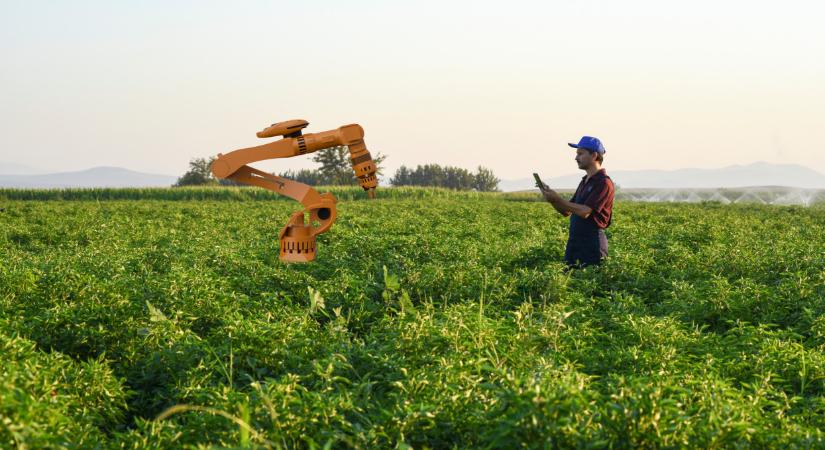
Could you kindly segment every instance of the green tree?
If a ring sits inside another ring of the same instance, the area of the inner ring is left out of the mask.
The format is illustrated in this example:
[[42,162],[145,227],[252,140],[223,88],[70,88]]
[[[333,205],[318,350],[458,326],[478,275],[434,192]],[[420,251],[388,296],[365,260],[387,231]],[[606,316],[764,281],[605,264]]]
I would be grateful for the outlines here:
[[317,151],[313,156],[313,161],[320,164],[319,171],[321,175],[323,184],[356,184],[349,160],[349,153],[347,147],[343,146],[336,146]]
[[415,169],[410,169],[405,166],[400,167],[390,181],[391,185],[398,186],[412,185],[417,186],[434,186],[460,190],[497,191],[499,181],[491,170],[479,166],[478,172],[474,174],[463,168],[448,166],[441,166],[437,164],[418,165]]
[[392,178],[390,179],[390,183],[395,186],[403,186],[412,184],[412,171],[408,168],[406,166],[402,165],[396,172]]
[[322,184],[323,176],[320,171],[311,169],[301,169],[297,171],[289,170],[276,175],[278,176],[312,186],[316,186]]
[[[321,175],[321,184],[332,185],[357,185],[357,180],[353,171],[348,148],[345,146],[336,146],[317,151],[313,157],[313,161],[322,165],[318,170]],[[373,157],[373,161],[376,166],[377,175],[382,175],[382,163],[387,157],[379,153]]]
[[474,177],[475,180],[474,187],[477,191],[489,192],[490,191],[498,191],[498,185],[500,181],[493,173],[492,170],[479,166]]
[[199,185],[214,185],[219,183],[213,176],[211,172],[211,165],[215,158],[211,157],[209,158],[195,158],[190,161],[188,171],[178,179],[174,185],[175,187]]

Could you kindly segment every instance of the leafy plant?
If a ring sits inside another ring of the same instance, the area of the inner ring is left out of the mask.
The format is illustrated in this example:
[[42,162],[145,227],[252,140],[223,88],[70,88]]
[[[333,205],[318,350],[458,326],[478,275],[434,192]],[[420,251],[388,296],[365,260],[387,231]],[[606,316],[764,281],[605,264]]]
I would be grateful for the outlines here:
[[277,259],[277,231],[296,205],[257,188],[192,187],[175,189],[0,190],[0,447],[17,448],[347,448],[583,447],[642,448],[822,448],[825,444],[825,223],[825,208],[617,202],[609,258],[601,268],[566,272],[561,261],[568,223],[532,194],[498,194],[411,187],[380,189],[378,201],[367,201],[359,187],[329,188],[338,198],[339,221],[319,239],[319,256],[313,264],[284,265]]

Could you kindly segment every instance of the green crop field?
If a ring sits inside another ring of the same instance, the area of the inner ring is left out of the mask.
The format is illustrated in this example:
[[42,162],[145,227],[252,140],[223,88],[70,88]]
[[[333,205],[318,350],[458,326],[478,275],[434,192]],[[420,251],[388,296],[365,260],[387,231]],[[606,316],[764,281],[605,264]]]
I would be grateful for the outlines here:
[[562,263],[567,221],[532,195],[462,194],[430,189],[383,190],[384,198],[365,202],[357,190],[339,189],[338,222],[320,238],[317,262],[290,266],[277,260],[277,233],[298,205],[252,189],[48,191],[0,191],[0,448],[413,448],[783,448],[825,448],[825,207],[618,202],[609,232],[611,257],[602,268],[565,273]]

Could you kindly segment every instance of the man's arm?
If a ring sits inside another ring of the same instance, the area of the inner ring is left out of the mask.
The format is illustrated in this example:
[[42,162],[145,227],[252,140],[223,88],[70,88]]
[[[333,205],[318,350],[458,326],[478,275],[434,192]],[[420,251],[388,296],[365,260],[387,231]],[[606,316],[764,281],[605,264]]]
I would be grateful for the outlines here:
[[574,214],[582,218],[588,218],[592,212],[592,208],[588,206],[568,201],[564,199],[557,193],[545,185],[542,191],[544,198],[553,206],[556,211],[565,216],[568,216]]

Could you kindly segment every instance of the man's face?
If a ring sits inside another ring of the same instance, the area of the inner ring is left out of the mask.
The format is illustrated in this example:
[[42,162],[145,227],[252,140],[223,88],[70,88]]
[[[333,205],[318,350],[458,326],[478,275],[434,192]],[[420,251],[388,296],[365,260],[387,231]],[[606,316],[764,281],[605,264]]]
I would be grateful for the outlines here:
[[594,154],[587,150],[580,148],[576,150],[576,155],[575,159],[578,165],[578,168],[583,170],[586,169],[592,165],[594,160]]

